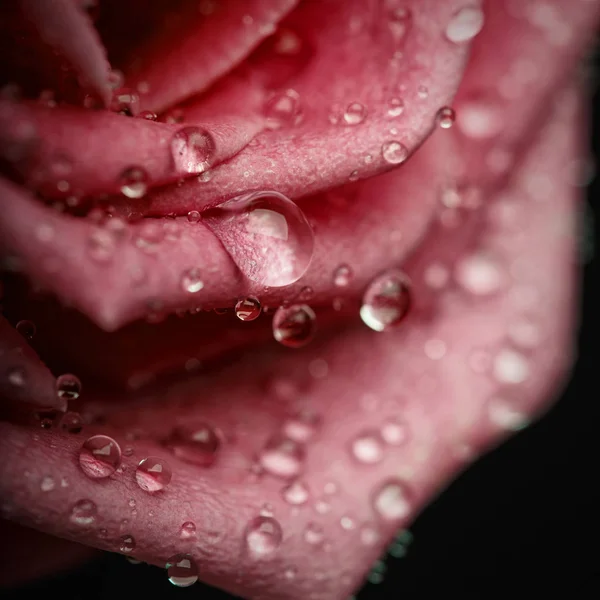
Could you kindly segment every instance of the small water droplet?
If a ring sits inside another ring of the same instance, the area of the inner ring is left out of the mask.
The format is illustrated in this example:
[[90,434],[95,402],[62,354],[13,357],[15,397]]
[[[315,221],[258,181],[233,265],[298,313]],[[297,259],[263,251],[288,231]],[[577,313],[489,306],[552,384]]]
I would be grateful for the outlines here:
[[428,98],[429,94],[429,90],[426,86],[420,85],[417,89],[417,94],[419,98],[424,100],[424,99]]
[[203,220],[213,231],[222,243],[236,264],[247,278],[261,285],[272,287],[281,287],[289,285],[298,280],[307,270],[313,255],[314,234],[305,216],[297,205],[280,193],[273,191],[263,191],[243,194],[203,213]]
[[210,162],[215,152],[215,142],[211,135],[206,131],[198,127],[192,126],[188,126],[181,129],[174,134],[171,143],[171,153],[176,171],[184,173],[200,173],[206,170],[210,166]]
[[181,281],[181,285],[184,291],[190,293],[196,293],[202,290],[204,286],[199,269],[195,268],[191,268],[186,270],[182,274]]
[[95,479],[106,478],[113,474],[121,462],[121,450],[119,444],[113,439],[104,435],[94,435],[86,440],[83,444],[79,452],[79,464],[86,476]]
[[345,124],[350,125],[357,125],[363,122],[367,115],[367,110],[364,105],[358,102],[354,102],[348,105],[343,115],[343,120]]
[[474,38],[481,30],[484,24],[484,16],[483,12],[479,7],[473,6],[468,6],[456,11],[448,23],[445,32],[447,38],[450,42],[457,43],[463,43],[468,42]]
[[390,99],[387,112],[388,116],[394,118],[400,116],[404,111],[405,105],[403,100],[394,96],[392,99]]
[[365,324],[375,331],[384,331],[399,324],[409,311],[411,300],[409,283],[407,278],[401,271],[391,270],[376,277],[369,285],[364,295],[360,312],[361,318]]
[[302,469],[304,456],[304,451],[303,447],[293,440],[280,436],[273,436],[266,444],[259,455],[259,463],[267,472],[274,476],[287,479],[296,477]]
[[304,531],[304,540],[309,544],[314,546],[319,545],[323,542],[324,538],[324,532],[323,527],[313,522],[309,522]]
[[289,567],[285,569],[284,568],[283,574],[285,579],[289,581],[294,580],[297,574],[297,569],[293,567]]
[[504,384],[519,384],[525,382],[529,376],[530,372],[530,368],[529,363],[525,356],[519,352],[506,348],[499,351],[493,361],[493,373],[497,381]]
[[406,424],[398,419],[393,418],[386,421],[381,428],[381,437],[388,445],[398,446],[403,444],[406,440],[408,436]]
[[530,421],[529,417],[522,411],[513,398],[498,396],[494,396],[488,401],[487,406],[488,417],[493,424],[503,429],[511,431],[519,431],[525,428],[529,425]]
[[75,434],[80,433],[83,428],[83,420],[80,414],[72,411],[67,411],[60,419],[59,424],[59,428],[68,433]]
[[201,215],[199,211],[195,210],[192,210],[187,213],[187,220],[191,223],[196,223],[201,219]]
[[78,398],[81,392],[81,388],[82,388],[80,380],[73,374],[63,374],[56,379],[56,389],[58,397],[64,398],[68,401],[74,400]]
[[363,464],[374,464],[380,462],[383,458],[384,451],[382,441],[377,432],[371,431],[360,433],[351,443],[351,452],[356,461]]
[[139,113],[138,118],[142,118],[151,121],[156,121],[158,117],[157,118],[157,114],[153,112],[148,110],[144,110]]
[[373,506],[376,513],[384,520],[397,520],[402,519],[408,516],[411,509],[411,505],[406,487],[404,483],[398,480],[390,480],[384,484],[378,489],[373,498]]
[[97,507],[95,503],[90,500],[82,499],[75,503],[71,509],[70,516],[70,521],[78,525],[89,525],[95,522],[97,514]]
[[478,296],[483,296],[493,294],[499,290],[502,286],[504,281],[504,275],[497,262],[491,257],[481,253],[477,253],[466,257],[460,260],[456,266],[455,271],[455,277],[458,284],[466,291]]
[[29,340],[30,340],[34,337],[36,332],[36,328],[35,324],[31,321],[27,320],[20,320],[16,325],[16,330],[24,337]]
[[120,175],[120,190],[122,194],[128,198],[136,199],[142,197],[147,193],[149,176],[144,168],[134,166],[127,169]]
[[243,321],[253,321],[260,315],[262,308],[258,299],[252,297],[248,297],[237,301],[235,308],[235,313],[238,318]]
[[355,529],[356,525],[355,521],[352,517],[345,515],[340,518],[340,525],[344,530],[349,531]]
[[282,496],[285,502],[292,505],[303,505],[309,500],[309,491],[306,485],[301,481],[294,481],[282,490]]
[[120,537],[119,544],[119,551],[123,553],[130,553],[134,551],[136,547],[136,543],[134,538],[130,535],[124,535]]
[[113,232],[98,228],[93,230],[88,239],[87,244],[88,253],[94,262],[105,263],[110,262],[114,257],[116,249],[116,241]]
[[402,7],[395,7],[390,10],[389,15],[389,26],[393,37],[397,43],[402,41],[405,37],[411,25],[412,17],[409,9]]
[[142,490],[151,493],[157,492],[162,490],[171,482],[172,473],[168,463],[162,459],[157,457],[147,457],[140,462],[136,470],[136,479],[137,483]]
[[293,90],[288,90],[283,93],[278,93],[268,100],[265,106],[265,111],[267,126],[271,129],[278,129],[285,126],[291,126],[295,124],[299,121],[300,114],[299,105],[299,95]]
[[436,120],[438,125],[443,129],[449,129],[454,124],[455,120],[455,111],[450,107],[447,106],[440,108],[436,115]]
[[331,505],[328,501],[324,500],[319,500],[315,502],[315,511],[320,514],[325,514],[329,513],[331,509]]
[[55,487],[55,483],[54,479],[50,476],[46,476],[44,477],[43,477],[40,484],[40,488],[42,492],[47,492],[53,490]]
[[196,537],[196,526],[194,522],[190,521],[186,521],[181,525],[180,532],[180,539],[185,540],[192,539]]
[[194,584],[198,581],[198,569],[191,555],[187,554],[177,554],[168,559],[166,566],[169,582],[177,587],[188,587]]
[[380,536],[379,532],[371,525],[365,525],[361,528],[360,535],[360,539],[363,545],[368,546],[374,546],[379,542]]
[[342,264],[334,271],[333,282],[336,287],[344,287],[348,286],[353,277],[353,273],[351,267],[345,264]]
[[292,348],[302,347],[311,341],[316,331],[316,316],[312,309],[307,305],[293,305],[289,307],[280,307],[274,314],[272,323],[273,333],[276,340],[285,346]]
[[305,443],[311,439],[315,434],[320,420],[317,414],[309,411],[301,411],[292,418],[286,421],[283,426],[283,431],[285,436],[299,443]]
[[404,145],[397,141],[390,141],[383,143],[381,149],[382,155],[385,161],[390,164],[394,164],[394,165],[403,163],[408,158],[408,150]]
[[190,423],[176,427],[165,442],[165,444],[171,451],[174,455],[188,463],[204,467],[209,467],[214,463],[217,457],[221,442],[219,437],[213,428],[205,423],[202,422],[198,423]]
[[110,106],[111,111],[120,113],[127,116],[134,116],[138,114],[139,110],[139,97],[137,93],[130,89],[122,86],[121,88],[114,90]]
[[279,522],[272,517],[260,516],[251,520],[248,524],[245,531],[245,540],[248,553],[254,558],[260,558],[270,555],[278,549],[282,541],[283,533]]

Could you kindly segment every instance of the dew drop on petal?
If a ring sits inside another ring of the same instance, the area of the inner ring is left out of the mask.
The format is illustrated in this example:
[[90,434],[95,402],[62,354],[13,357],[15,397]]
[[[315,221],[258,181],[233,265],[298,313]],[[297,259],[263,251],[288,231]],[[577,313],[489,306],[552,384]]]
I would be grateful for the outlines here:
[[484,24],[484,14],[480,7],[473,6],[466,6],[456,11],[447,25],[445,32],[446,36],[449,41],[457,44],[468,42],[474,38],[481,30]]
[[191,555],[185,554],[176,554],[168,559],[166,566],[168,578],[170,583],[177,587],[188,587],[194,584],[198,581],[198,569]]
[[357,125],[363,122],[367,115],[367,110],[364,105],[358,102],[354,102],[348,105],[343,115],[343,120],[345,124],[350,125]]
[[44,477],[43,477],[40,483],[40,489],[42,492],[46,492],[51,491],[55,488],[55,483],[54,479],[50,476],[46,476]]
[[79,452],[79,464],[85,475],[93,479],[106,478],[113,474],[121,463],[121,450],[119,444],[113,439],[104,435],[94,435],[86,440],[83,444]]
[[36,326],[32,321],[26,320],[20,320],[16,325],[16,330],[25,338],[29,340],[33,339],[35,335],[36,331]]
[[295,125],[300,115],[299,102],[299,95],[293,90],[288,90],[282,93],[278,93],[269,99],[265,106],[265,112],[267,127],[271,129],[278,129],[285,126],[290,126]]
[[381,152],[384,159],[387,163],[396,165],[404,162],[408,157],[408,150],[404,145],[397,141],[392,140],[384,143],[381,148]]
[[283,432],[285,436],[299,443],[305,443],[311,439],[315,434],[317,430],[320,421],[319,416],[315,413],[307,411],[301,411],[293,417],[285,421],[283,428]]
[[292,348],[302,347],[311,341],[316,331],[316,316],[312,309],[307,305],[293,305],[288,307],[281,307],[274,313],[272,324],[274,338],[283,345]]
[[182,173],[200,173],[208,169],[215,152],[215,142],[211,135],[206,131],[198,127],[192,126],[187,126],[177,131],[174,135],[171,141],[171,152],[174,164],[175,170]]
[[304,450],[302,446],[293,440],[280,436],[273,436],[266,444],[259,454],[259,463],[268,473],[274,476],[286,479],[295,478],[300,472],[303,466],[304,454]]
[[70,374],[63,374],[56,379],[56,391],[59,398],[64,398],[68,401],[74,400],[78,398],[81,392],[81,388],[82,388],[80,380],[74,375]]
[[180,532],[180,539],[185,540],[192,539],[196,537],[196,526],[194,522],[190,521],[186,521],[181,525]]
[[307,524],[307,525],[304,531],[304,540],[309,544],[314,546],[319,545],[323,542],[324,538],[324,532],[323,527],[315,523],[311,522]]
[[388,107],[387,113],[389,117],[394,118],[400,116],[404,111],[405,106],[403,100],[394,96],[389,102]]
[[192,210],[187,213],[187,218],[188,222],[192,223],[196,223],[201,220],[201,215],[199,211],[196,210]]
[[116,250],[116,241],[114,235],[109,231],[102,229],[94,229],[90,235],[87,242],[87,247],[89,255],[95,262],[102,263],[110,262],[114,257]]
[[504,384],[519,384],[524,382],[528,379],[530,372],[530,367],[527,358],[521,353],[509,348],[506,348],[499,351],[496,355],[493,362],[493,375],[498,382]]
[[314,243],[314,234],[305,216],[298,206],[285,196],[275,191],[260,191],[241,195],[203,213],[203,222],[215,233],[238,267],[246,277],[260,285],[271,287],[284,287],[297,281],[307,270],[312,258]]
[[285,502],[291,505],[303,505],[309,500],[309,491],[306,485],[302,481],[296,480],[282,490],[282,496]]
[[439,127],[443,129],[449,129],[454,124],[455,120],[455,111],[450,107],[447,106],[440,108],[436,115],[436,120]]
[[494,396],[487,401],[487,411],[490,422],[500,428],[510,431],[519,431],[525,428],[529,425],[530,421],[529,417],[518,407],[514,399],[500,396]]
[[262,309],[261,305],[258,299],[252,297],[248,297],[238,301],[235,306],[235,313],[238,318],[243,321],[252,321],[258,318]]
[[247,550],[249,555],[254,558],[261,558],[272,554],[278,549],[282,541],[283,533],[280,525],[278,521],[272,517],[264,516],[259,516],[251,520],[248,524],[245,531],[245,541]]
[[95,503],[90,500],[82,499],[77,502],[72,506],[69,519],[73,523],[79,525],[90,525],[95,522],[97,514],[97,507]]
[[206,423],[201,422],[199,423],[189,423],[176,427],[171,433],[165,442],[165,446],[169,448],[173,454],[182,460],[189,463],[204,467],[210,467],[216,460],[221,443],[220,438],[212,427]]
[[406,424],[396,419],[390,419],[385,421],[381,427],[381,438],[388,444],[394,446],[402,445],[406,440],[408,436]]
[[409,515],[411,510],[411,504],[408,492],[404,483],[398,480],[390,480],[382,485],[376,492],[373,497],[373,507],[375,511],[382,519],[386,521],[403,519]]
[[122,535],[119,540],[119,551],[126,554],[134,551],[136,547],[136,543],[134,538],[130,535]]
[[128,198],[135,199],[143,197],[146,193],[148,188],[148,175],[144,168],[134,166],[127,169],[120,175],[120,190],[122,194]]
[[360,315],[364,323],[372,329],[379,332],[387,330],[399,324],[408,313],[411,303],[409,282],[407,278],[401,271],[391,270],[385,272],[374,279],[369,285],[363,297]]
[[333,282],[336,287],[344,287],[348,286],[352,279],[353,273],[351,267],[345,264],[342,264],[334,271]]
[[202,290],[204,286],[199,269],[195,268],[190,268],[185,270],[182,274],[181,279],[181,285],[184,291],[191,294],[196,293]]
[[140,112],[137,116],[138,118],[142,118],[151,121],[156,121],[157,119],[157,114],[153,112],[148,110],[145,110]]
[[362,464],[374,464],[380,462],[383,458],[384,451],[382,441],[379,435],[375,432],[363,432],[353,439],[350,446],[352,455],[355,460]]
[[482,253],[478,253],[465,257],[458,262],[455,268],[455,278],[458,284],[466,291],[478,296],[484,296],[492,294],[498,291],[502,286],[504,279],[504,275],[497,262],[492,258]]
[[151,493],[163,490],[171,482],[172,473],[168,463],[161,458],[155,457],[147,457],[140,462],[136,470],[136,479],[137,483],[142,490]]

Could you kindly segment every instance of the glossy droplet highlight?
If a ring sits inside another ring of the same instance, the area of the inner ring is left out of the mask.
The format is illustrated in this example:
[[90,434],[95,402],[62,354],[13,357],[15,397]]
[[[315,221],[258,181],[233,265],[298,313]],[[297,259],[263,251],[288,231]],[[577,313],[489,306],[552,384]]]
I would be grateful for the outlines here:
[[203,213],[203,222],[210,227],[222,243],[238,267],[247,278],[261,285],[272,287],[282,287],[295,283],[306,271],[313,256],[314,238],[312,230],[305,216],[297,205],[285,196],[275,191],[266,191],[246,194],[239,196]]
[[383,144],[381,148],[381,152],[384,159],[387,163],[395,165],[403,163],[408,157],[408,150],[404,145],[397,141],[388,141]]
[[137,467],[135,476],[137,483],[141,489],[147,492],[152,493],[161,491],[170,483],[172,475],[171,470],[167,462],[160,458],[156,457],[149,457],[142,460]]
[[351,443],[350,447],[353,458],[358,462],[364,464],[374,464],[379,462],[382,460],[384,452],[382,440],[376,432],[363,432],[356,437]]
[[192,223],[196,223],[201,220],[201,215],[199,211],[196,210],[192,210],[187,213],[187,218],[188,222]]
[[290,479],[296,477],[300,472],[302,468],[304,456],[304,450],[302,446],[293,440],[280,436],[276,436],[267,442],[259,456],[259,463],[267,472],[274,476],[286,479]]
[[399,324],[409,311],[411,301],[409,283],[407,277],[400,271],[392,270],[384,273],[373,280],[369,285],[363,297],[360,315],[364,323],[372,329],[379,332],[387,330]]
[[493,362],[493,373],[496,379],[499,383],[516,385],[525,382],[528,378],[530,374],[530,367],[529,362],[525,356],[521,353],[509,348],[505,348],[500,350],[496,355]]
[[191,555],[185,554],[176,554],[167,561],[166,566],[168,578],[170,583],[177,587],[188,587],[194,584],[198,581],[198,569]]
[[301,118],[299,107],[299,96],[295,91],[290,89],[282,93],[278,93],[268,100],[265,106],[265,114],[268,128],[273,129],[278,129],[287,126],[294,126]]
[[209,467],[215,462],[220,446],[220,438],[212,427],[205,423],[190,424],[182,425],[174,429],[165,443],[174,455],[188,463],[204,467]]
[[292,348],[297,348],[305,345],[310,342],[314,335],[316,328],[316,315],[308,305],[293,305],[289,307],[281,307],[274,313],[272,325],[274,338],[283,345]]
[[206,131],[200,128],[193,126],[189,126],[181,129],[174,134],[171,143],[171,152],[175,170],[184,173],[201,173],[210,167],[210,161],[215,152],[215,143],[211,135]]
[[36,331],[36,326],[32,321],[26,320],[20,320],[16,325],[16,330],[25,338],[29,340],[33,339],[35,335]]
[[84,526],[93,524],[95,522],[97,514],[97,506],[91,500],[83,499],[74,504],[70,513],[70,521],[75,524]]
[[365,120],[367,113],[365,106],[358,102],[354,102],[348,105],[343,115],[343,122],[347,125],[357,125],[361,123]]
[[309,491],[306,485],[300,481],[295,481],[282,490],[282,497],[288,504],[296,506],[305,504],[309,498]]
[[191,268],[186,270],[182,274],[181,281],[181,285],[184,291],[188,293],[196,293],[202,290],[204,286],[199,269],[195,268]]
[[307,524],[304,533],[304,540],[309,544],[314,546],[319,545],[323,542],[324,538],[324,532],[323,527],[315,523],[312,522]]
[[315,434],[319,425],[320,419],[316,413],[308,411],[301,411],[292,418],[288,419],[283,426],[283,432],[285,436],[299,443],[307,443]]
[[402,519],[406,517],[410,514],[411,506],[408,493],[404,483],[398,480],[390,480],[380,487],[376,492],[373,498],[373,507],[376,513],[384,520],[392,521]]
[[58,377],[56,381],[56,390],[58,397],[63,398],[69,401],[77,399],[80,395],[82,386],[80,380],[75,375],[69,374],[65,374]]
[[180,537],[182,540],[186,540],[195,538],[196,534],[196,527],[195,523],[191,521],[187,521],[182,524],[180,530]]
[[457,11],[448,23],[445,32],[447,39],[454,43],[466,43],[473,39],[481,30],[484,24],[484,16],[483,12],[479,7],[471,6],[467,6]]
[[399,446],[403,444],[408,437],[407,427],[405,423],[396,419],[390,419],[381,426],[381,436],[385,443],[394,446]]
[[80,414],[76,412],[68,411],[60,419],[59,424],[59,428],[68,433],[75,434],[80,433],[83,428],[83,422],[82,418]]
[[445,106],[447,107],[443,107],[437,112],[436,119],[438,126],[443,129],[449,129],[454,124],[456,116],[455,117],[455,112],[452,108]]
[[525,428],[529,425],[530,421],[529,417],[524,413],[522,409],[513,398],[500,396],[494,396],[487,402],[487,411],[490,422],[502,429],[513,431],[519,431]]
[[119,551],[122,553],[130,553],[134,551],[136,547],[136,543],[134,538],[130,535],[124,535],[120,537],[119,544]]
[[79,465],[87,477],[94,479],[99,479],[108,477],[113,474],[121,463],[121,450],[119,444],[113,439],[104,435],[94,435],[86,440],[81,447],[79,454]]
[[404,111],[405,105],[403,100],[394,96],[389,102],[387,113],[389,117],[394,118],[400,116]]
[[260,314],[262,309],[260,303],[257,298],[250,297],[237,301],[234,312],[238,318],[243,321],[254,321]]
[[283,535],[279,522],[272,517],[264,516],[260,516],[251,520],[246,528],[245,537],[246,547],[249,555],[258,559],[272,554],[278,549],[281,543]]
[[347,287],[352,279],[353,273],[351,268],[347,264],[342,264],[334,271],[333,282],[336,287]]
[[136,199],[142,197],[146,194],[148,187],[148,174],[142,167],[130,167],[121,174],[120,181],[120,190],[122,194],[128,198]]

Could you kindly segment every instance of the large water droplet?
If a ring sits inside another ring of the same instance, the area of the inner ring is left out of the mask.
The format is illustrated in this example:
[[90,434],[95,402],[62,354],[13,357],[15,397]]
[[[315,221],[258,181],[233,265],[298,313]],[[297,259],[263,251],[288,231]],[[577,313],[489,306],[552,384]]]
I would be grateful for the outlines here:
[[269,474],[282,478],[293,478],[297,476],[301,470],[304,457],[304,452],[303,447],[293,440],[280,436],[276,436],[269,440],[259,455],[259,463]]
[[69,374],[65,374],[58,377],[56,381],[56,389],[58,397],[64,398],[68,401],[74,400],[78,398],[81,392],[81,382],[75,375]]
[[136,480],[140,488],[145,491],[151,493],[161,491],[170,483],[172,475],[171,470],[167,462],[160,458],[156,457],[147,457],[140,462],[136,470]]
[[481,30],[484,24],[484,16],[483,12],[479,7],[473,6],[467,6],[457,11],[448,23],[445,31],[447,39],[455,44],[468,42],[476,36]]
[[260,516],[251,520],[246,528],[245,534],[245,538],[247,550],[250,555],[255,558],[260,558],[270,555],[278,549],[281,543],[283,535],[279,522],[272,517],[264,516]]
[[235,309],[235,313],[238,318],[243,321],[253,321],[261,314],[261,305],[258,299],[251,297],[250,297],[239,300],[236,304]]
[[184,291],[190,293],[196,293],[202,290],[204,286],[199,269],[195,268],[191,268],[186,270],[182,274],[181,281],[181,285]]
[[409,283],[407,278],[401,271],[390,270],[376,277],[369,285],[364,295],[360,312],[361,318],[365,324],[375,331],[384,331],[400,323],[406,315],[410,307],[411,300]]
[[198,127],[192,126],[188,126],[181,129],[174,134],[171,143],[171,151],[176,171],[184,173],[200,173],[206,170],[210,165],[210,161],[214,154],[215,150],[215,142],[211,135],[206,131]]
[[182,524],[180,530],[180,539],[187,540],[195,538],[196,534],[196,527],[195,523],[191,521],[187,521]]
[[404,483],[398,480],[390,480],[381,486],[376,492],[373,498],[373,506],[376,513],[384,520],[398,520],[404,518],[409,515],[411,509],[411,505],[408,492]]
[[95,479],[106,478],[113,474],[121,463],[121,450],[119,444],[113,439],[104,435],[94,435],[86,440],[82,446],[79,453],[79,464],[86,476]]
[[189,463],[204,467],[209,467],[215,462],[220,446],[220,438],[212,427],[205,423],[189,423],[191,424],[181,425],[174,429],[165,444],[173,453],[177,457]]
[[343,119],[345,124],[350,125],[357,125],[361,123],[365,120],[367,113],[365,106],[358,102],[354,102],[348,105],[343,115]]
[[379,462],[382,460],[384,452],[382,441],[377,432],[368,431],[360,434],[351,442],[351,453],[355,460],[364,464],[374,464]]
[[188,587],[194,584],[198,581],[198,569],[191,555],[185,554],[177,554],[168,559],[166,566],[169,582],[178,587]]
[[408,157],[408,150],[404,145],[397,141],[389,141],[382,144],[381,150],[384,160],[390,164],[399,164],[405,161]]
[[134,538],[130,535],[124,535],[120,537],[119,544],[119,551],[123,553],[130,553],[134,551],[136,547],[136,543]]
[[71,510],[70,517],[70,521],[78,525],[89,525],[95,522],[97,514],[97,506],[91,500],[83,499],[74,504]]
[[122,194],[128,198],[136,199],[142,197],[146,194],[148,186],[148,175],[144,168],[134,166],[127,169],[121,174],[120,181],[120,190]]
[[36,328],[35,324],[31,321],[27,320],[20,320],[16,325],[16,330],[24,337],[29,340],[30,340],[34,337],[36,332]]
[[264,191],[243,194],[203,213],[203,220],[213,231],[223,244],[238,267],[247,278],[267,287],[282,287],[294,283],[306,272],[313,254],[314,236],[308,221],[298,206],[285,196],[275,191]]
[[282,496],[285,502],[292,505],[303,505],[308,501],[309,495],[309,491],[306,485],[300,481],[295,481],[282,490]]
[[293,348],[297,348],[306,345],[313,338],[316,328],[316,316],[312,309],[306,305],[293,305],[289,307],[280,307],[274,314],[272,323],[273,333],[276,340],[285,346]]

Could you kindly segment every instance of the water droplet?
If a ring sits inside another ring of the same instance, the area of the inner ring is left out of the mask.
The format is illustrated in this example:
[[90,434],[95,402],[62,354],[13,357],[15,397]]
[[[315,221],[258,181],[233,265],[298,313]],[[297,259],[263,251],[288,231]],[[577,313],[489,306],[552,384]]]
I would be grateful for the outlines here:
[[440,108],[436,115],[436,120],[439,126],[443,129],[449,129],[454,124],[455,120],[455,111],[450,107],[447,106]]
[[273,191],[263,191],[250,193],[239,196],[203,213],[204,221],[220,240],[236,264],[247,278],[261,285],[272,287],[282,287],[295,283],[306,271],[313,256],[314,236],[312,230],[305,216],[296,204],[283,195]]
[[187,213],[187,220],[191,223],[196,223],[201,219],[201,215],[199,211],[195,210],[192,210]]
[[88,252],[90,256],[95,262],[104,263],[111,261],[115,255],[116,247],[116,241],[112,232],[98,228],[93,230],[88,239]]
[[354,102],[348,105],[343,115],[343,119],[346,125],[357,125],[363,122],[367,115],[367,111],[364,105],[358,102]]
[[347,287],[352,279],[353,273],[351,268],[345,264],[341,264],[335,271],[333,277],[333,282],[335,286],[340,287]]
[[331,509],[331,505],[328,501],[322,500],[318,500],[315,504],[315,511],[320,514],[327,514]]
[[144,168],[134,166],[127,169],[120,175],[120,190],[122,194],[128,198],[136,199],[142,197],[146,194],[148,187],[148,175]]
[[376,277],[369,285],[364,295],[360,312],[361,318],[365,324],[375,331],[383,331],[399,324],[409,311],[411,301],[409,283],[407,277],[399,271],[391,270]]
[[71,510],[70,517],[70,521],[78,525],[89,525],[95,522],[97,514],[97,506],[91,500],[83,499],[74,504]]
[[114,90],[110,106],[111,111],[120,113],[127,116],[135,116],[139,111],[139,95],[131,89],[124,87]]
[[192,423],[179,426],[173,430],[165,444],[173,453],[177,457],[189,463],[204,467],[210,467],[215,461],[220,447],[221,441],[214,429],[206,423],[201,422],[199,423]]
[[457,282],[462,288],[471,293],[478,296],[483,296],[492,294],[496,292],[502,287],[504,280],[504,275],[496,261],[490,257],[484,254],[474,254],[460,260],[455,269],[455,277]]
[[249,297],[239,300],[236,304],[235,309],[235,313],[238,318],[243,321],[254,321],[260,314],[262,309],[259,300],[253,297]]
[[24,337],[29,340],[30,340],[34,337],[36,332],[36,328],[35,324],[31,321],[27,320],[20,320],[16,325],[16,330]]
[[396,7],[389,11],[389,25],[392,35],[397,43],[403,40],[409,30],[412,20],[411,13],[407,8],[401,7]]
[[296,477],[299,473],[303,465],[304,453],[303,447],[293,440],[280,436],[275,436],[269,440],[260,453],[259,458],[260,465],[269,473],[274,476],[287,479]]
[[171,151],[176,171],[184,173],[200,173],[206,170],[210,165],[210,161],[215,152],[215,142],[211,135],[206,131],[198,127],[192,126],[188,126],[181,129],[174,134],[171,143]]
[[56,389],[58,397],[64,398],[68,401],[74,400],[78,398],[81,392],[81,388],[82,388],[80,380],[73,374],[63,374],[56,379]]
[[496,356],[493,362],[493,373],[497,381],[504,384],[519,384],[525,382],[529,376],[530,372],[529,363],[525,356],[514,350],[506,348],[499,351]]
[[403,163],[408,158],[408,150],[404,145],[397,141],[388,141],[383,144],[381,148],[382,155],[385,161],[394,165]]
[[270,555],[278,549],[281,543],[283,535],[279,522],[272,517],[260,516],[251,520],[246,527],[245,536],[245,540],[248,553],[254,558],[260,558]]
[[406,424],[396,419],[390,419],[383,424],[381,428],[381,437],[388,445],[398,446],[403,444],[406,440],[408,436]]
[[315,333],[316,327],[316,316],[312,309],[306,305],[293,305],[289,307],[280,307],[274,314],[272,323],[273,333],[276,340],[285,346],[292,348],[297,348],[305,345],[311,341]]
[[340,525],[344,530],[349,531],[355,529],[356,525],[356,524],[353,518],[346,515],[345,515],[340,518]]
[[387,112],[388,116],[394,118],[400,116],[404,111],[405,105],[403,100],[399,98],[395,97],[389,101],[388,111]]
[[313,545],[318,545],[322,543],[324,539],[324,532],[322,527],[314,522],[309,522],[304,531],[304,539],[308,544]]
[[203,281],[202,281],[199,269],[195,268],[191,268],[186,270],[182,273],[181,284],[184,291],[190,293],[196,293],[203,289],[204,285]]
[[188,587],[194,584],[198,581],[198,569],[191,555],[185,554],[177,554],[168,559],[166,566],[169,582],[178,587]]
[[364,525],[361,529],[360,534],[360,538],[362,543],[367,546],[373,546],[377,544],[380,538],[380,534],[373,526],[369,525]]
[[293,90],[287,90],[286,92],[277,94],[269,99],[265,107],[265,111],[267,126],[271,129],[278,129],[285,126],[291,126],[295,124],[299,121],[300,114],[299,107],[299,95]]
[[428,98],[429,94],[429,90],[426,86],[420,85],[417,89],[417,94],[419,98],[424,100],[424,99]]
[[292,418],[286,421],[283,426],[283,431],[285,436],[299,443],[305,443],[311,439],[316,432],[320,420],[317,414],[307,411],[301,411]]
[[482,139],[491,138],[499,134],[503,126],[503,118],[502,111],[496,102],[489,99],[480,99],[461,103],[460,110],[457,119],[457,124],[464,135],[477,139]]
[[288,504],[295,505],[303,505],[308,501],[309,495],[309,491],[306,485],[300,481],[294,481],[282,490],[282,497]]
[[139,113],[138,118],[142,118],[151,121],[156,121],[158,117],[157,118],[157,114],[153,112],[148,110],[144,110]]
[[163,459],[156,457],[147,457],[140,462],[136,470],[136,479],[137,483],[142,490],[151,493],[161,491],[170,483],[172,475],[170,467]]
[[374,464],[380,462],[383,457],[383,446],[382,441],[377,432],[368,431],[360,434],[351,442],[351,451],[352,455],[359,463],[366,464]]
[[184,540],[195,538],[196,534],[196,527],[195,523],[191,521],[187,521],[182,524],[180,530],[180,538]]
[[130,553],[134,551],[136,547],[136,543],[134,538],[130,535],[124,535],[120,537],[119,544],[119,551],[122,553]]
[[376,513],[384,520],[397,520],[405,518],[409,515],[411,508],[409,497],[405,484],[398,480],[390,480],[384,484],[378,489],[373,498],[373,506]]
[[79,464],[86,476],[95,479],[106,478],[113,474],[121,462],[121,450],[119,444],[113,439],[104,435],[94,435],[86,440],[83,444],[79,452]]
[[500,396],[494,396],[487,402],[488,416],[493,424],[503,429],[511,431],[520,431],[529,425],[530,421],[529,417],[520,410],[514,399]]
[[40,484],[40,488],[42,492],[47,492],[53,490],[55,487],[55,483],[54,479],[50,476],[46,476],[44,477],[43,477]]
[[484,16],[483,11],[478,7],[472,6],[468,6],[456,11],[447,25],[445,32],[447,39],[454,43],[463,43],[472,40],[481,30],[484,24]]

